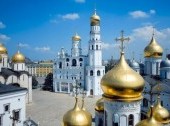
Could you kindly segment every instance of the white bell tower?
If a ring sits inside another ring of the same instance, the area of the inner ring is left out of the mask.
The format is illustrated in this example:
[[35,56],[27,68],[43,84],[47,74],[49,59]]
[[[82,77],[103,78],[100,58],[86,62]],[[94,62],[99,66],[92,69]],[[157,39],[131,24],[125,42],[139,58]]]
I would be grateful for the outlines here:
[[102,43],[100,35],[100,17],[96,14],[96,10],[95,9],[94,15],[91,16],[90,33],[89,47],[88,54],[88,66],[86,68],[86,78],[87,88],[86,86],[87,91],[87,95],[101,95],[102,93],[102,91],[100,87],[100,83],[101,79],[105,72],[105,68],[106,67],[102,66]]

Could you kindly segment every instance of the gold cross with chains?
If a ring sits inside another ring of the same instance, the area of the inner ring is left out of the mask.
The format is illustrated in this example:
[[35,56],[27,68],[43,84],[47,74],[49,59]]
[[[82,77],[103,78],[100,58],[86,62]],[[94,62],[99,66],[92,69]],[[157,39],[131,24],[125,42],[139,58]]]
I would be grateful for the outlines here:
[[120,47],[121,51],[122,53],[123,51],[125,47],[124,48],[124,43],[125,41],[129,41],[131,39],[129,37],[125,38],[124,35],[124,31],[122,29],[121,33],[121,37],[119,38],[114,39],[117,41],[120,41],[121,43]]

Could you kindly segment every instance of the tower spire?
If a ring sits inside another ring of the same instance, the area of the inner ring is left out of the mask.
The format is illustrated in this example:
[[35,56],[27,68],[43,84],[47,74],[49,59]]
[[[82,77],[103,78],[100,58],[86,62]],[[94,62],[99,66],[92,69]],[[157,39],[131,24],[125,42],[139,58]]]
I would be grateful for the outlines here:
[[155,34],[155,27],[153,25],[152,29],[153,27],[153,31],[152,35],[154,38]]
[[124,31],[122,29],[121,33],[121,37],[119,38],[114,39],[117,41],[120,41],[121,42],[120,49],[122,54],[124,51],[124,47],[125,49],[124,44],[125,43],[123,42],[128,41],[131,39],[129,37],[125,38],[124,35]]

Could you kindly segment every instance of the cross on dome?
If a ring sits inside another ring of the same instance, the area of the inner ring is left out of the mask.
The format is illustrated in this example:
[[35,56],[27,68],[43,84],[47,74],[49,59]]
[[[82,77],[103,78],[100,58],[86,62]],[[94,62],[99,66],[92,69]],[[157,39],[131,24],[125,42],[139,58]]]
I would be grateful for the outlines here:
[[119,38],[114,39],[117,41],[120,41],[121,42],[120,49],[122,54],[124,51],[124,47],[125,49],[124,44],[125,43],[123,42],[128,41],[131,39],[129,37],[125,38],[124,35],[124,31],[122,29],[121,33],[121,37]]

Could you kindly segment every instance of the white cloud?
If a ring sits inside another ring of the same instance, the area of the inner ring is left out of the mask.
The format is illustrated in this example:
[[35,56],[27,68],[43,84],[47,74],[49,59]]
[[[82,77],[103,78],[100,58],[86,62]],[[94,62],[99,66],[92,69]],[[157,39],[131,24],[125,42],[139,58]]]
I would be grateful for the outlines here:
[[2,29],[6,27],[5,23],[4,25],[3,22],[0,21],[0,29]]
[[75,2],[80,3],[85,3],[85,0],[75,0]]
[[38,51],[45,52],[49,52],[51,50],[50,47],[46,46],[42,47],[36,47],[35,50]]
[[67,20],[75,20],[80,18],[80,16],[76,13],[68,13],[70,14],[60,15],[59,15],[62,19]]
[[121,45],[117,43],[116,44],[104,43],[103,41],[102,45],[102,49],[106,50],[110,49],[117,48]]
[[138,11],[128,12],[130,13],[128,14],[134,18],[146,18],[150,16],[145,12],[140,10],[136,10]]
[[8,35],[2,34],[0,32],[0,41],[6,41],[10,39],[10,37],[6,36]]
[[24,43],[19,43],[19,45],[18,46],[22,48],[28,48],[30,46],[28,44]]
[[55,19],[53,19],[49,21],[51,22],[50,23],[58,24],[57,23],[59,22]]

